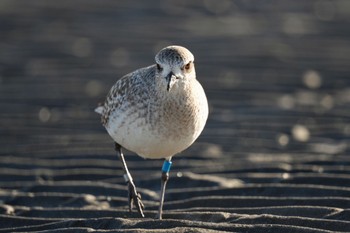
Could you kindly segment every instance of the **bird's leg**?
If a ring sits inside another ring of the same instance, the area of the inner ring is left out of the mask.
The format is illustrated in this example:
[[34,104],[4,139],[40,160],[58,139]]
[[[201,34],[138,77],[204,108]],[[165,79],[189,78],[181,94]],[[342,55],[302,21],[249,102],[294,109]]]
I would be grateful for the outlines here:
[[164,202],[164,198],[166,186],[167,182],[169,178],[169,173],[172,163],[170,160],[165,160],[163,164],[162,170],[161,185],[161,192],[160,199],[159,210],[157,216],[158,219],[162,219],[163,206]]
[[128,196],[129,210],[131,213],[133,205],[133,204],[142,217],[144,217],[144,213],[143,212],[144,206],[141,200],[141,195],[137,192],[136,187],[133,182],[132,176],[131,175],[127,167],[121,147],[119,144],[115,143],[115,148],[118,153],[120,159],[123,165],[124,174],[124,178],[126,182],[128,185]]

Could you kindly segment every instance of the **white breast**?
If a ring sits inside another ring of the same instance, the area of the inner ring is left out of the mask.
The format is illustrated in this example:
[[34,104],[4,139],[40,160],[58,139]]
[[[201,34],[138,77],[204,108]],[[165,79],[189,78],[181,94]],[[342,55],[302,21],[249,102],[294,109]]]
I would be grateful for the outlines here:
[[[165,98],[151,99],[147,100],[148,102],[147,108],[137,109],[130,108],[130,104],[123,112],[117,111],[111,113],[108,124],[105,126],[108,132],[113,139],[125,148],[136,153],[144,158],[157,159],[170,157],[184,150],[192,144],[198,137],[204,128],[208,115],[208,103],[203,88],[195,79],[191,86],[191,90],[185,89],[185,93],[176,93],[176,88],[172,89],[173,93],[165,93],[169,96]],[[155,105],[154,101],[158,102]]]

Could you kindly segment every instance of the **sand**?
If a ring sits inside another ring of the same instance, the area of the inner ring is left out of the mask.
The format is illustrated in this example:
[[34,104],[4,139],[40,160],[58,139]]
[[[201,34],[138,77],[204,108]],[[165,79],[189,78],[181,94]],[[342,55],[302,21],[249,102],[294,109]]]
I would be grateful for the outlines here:
[[[349,32],[348,28],[349,10],[344,1],[306,1],[297,3],[276,1],[262,2],[245,1],[223,2],[221,6],[212,1],[165,1],[123,1],[81,1],[2,1],[0,10],[0,232],[277,232],[350,232],[350,166],[349,145],[350,125]],[[189,48],[195,54],[197,75],[206,90],[210,107],[210,116],[204,132],[193,146],[175,157],[165,198],[164,220],[155,220],[158,204],[162,160],[142,160],[131,152],[125,152],[128,165],[146,207],[144,219],[139,218],[136,212],[129,213],[127,207],[127,191],[123,181],[121,165],[113,149],[113,143],[99,122],[99,116],[93,111],[98,102],[102,102],[109,88],[118,78],[134,69],[152,64],[155,51],[167,44],[180,44]]]

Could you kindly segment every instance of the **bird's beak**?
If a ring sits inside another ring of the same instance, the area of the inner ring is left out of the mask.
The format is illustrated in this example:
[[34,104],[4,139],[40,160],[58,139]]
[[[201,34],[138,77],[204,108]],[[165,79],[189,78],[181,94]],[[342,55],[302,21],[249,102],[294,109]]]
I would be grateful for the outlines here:
[[167,86],[167,91],[170,91],[171,88],[175,82],[175,80],[178,78],[173,74],[175,73],[171,72],[166,76]]

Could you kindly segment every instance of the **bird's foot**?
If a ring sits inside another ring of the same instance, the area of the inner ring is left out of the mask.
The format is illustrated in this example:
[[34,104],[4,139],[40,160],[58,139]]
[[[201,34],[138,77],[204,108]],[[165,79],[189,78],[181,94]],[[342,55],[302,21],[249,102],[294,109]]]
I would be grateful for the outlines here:
[[129,211],[131,212],[134,205],[135,207],[141,216],[142,217],[144,217],[144,212],[143,214],[144,206],[144,205],[141,200],[141,194],[137,192],[136,187],[132,182],[128,182],[129,200],[128,198],[129,204]]
[[155,219],[160,220],[162,220],[162,214],[158,212],[155,218]]

